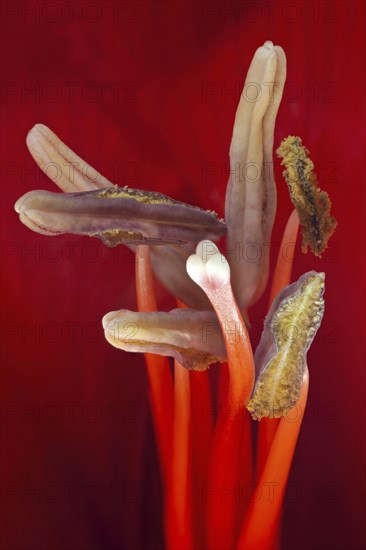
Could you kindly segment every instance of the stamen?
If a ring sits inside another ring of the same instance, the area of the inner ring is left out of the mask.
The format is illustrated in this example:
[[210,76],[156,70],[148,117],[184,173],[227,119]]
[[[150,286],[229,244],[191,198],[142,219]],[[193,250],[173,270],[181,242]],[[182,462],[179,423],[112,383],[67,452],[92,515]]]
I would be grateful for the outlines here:
[[[299,226],[299,219],[296,209],[291,214],[286,225],[277,259],[270,293],[269,304],[269,309],[279,292],[291,283],[291,276],[295,252],[295,248]],[[256,471],[257,480],[262,472],[280,420],[279,418],[262,418],[258,428]],[[256,366],[257,372],[260,370],[260,365]]]
[[[193,542],[192,508],[191,503],[192,476],[191,435],[191,390],[190,373],[175,359],[174,364],[174,409],[173,432],[173,453],[170,485],[171,505],[168,498],[166,509],[168,517],[167,526],[167,548],[183,548],[187,550],[194,547]],[[185,308],[185,304],[177,301],[178,307]]]
[[265,490],[272,486],[273,490],[269,498],[254,498],[245,517],[244,523],[241,530],[236,550],[258,550],[271,549],[278,531],[278,524],[290,469],[306,405],[309,385],[309,373],[306,366],[302,380],[300,393],[296,405],[281,419],[273,441],[265,467],[257,485],[254,495],[263,495]]
[[181,548],[187,550],[194,547],[193,540],[191,496],[191,469],[190,436],[191,412],[190,405],[191,401],[190,382],[189,372],[175,360],[174,365],[174,408],[172,465],[170,482],[168,486],[166,509],[166,536],[167,548]]
[[111,186],[111,182],[76,154],[66,145],[46,126],[42,124],[36,124],[28,133],[26,142],[29,150],[38,165],[53,182],[64,192],[87,191],[96,189],[100,189]]
[[299,226],[299,219],[297,211],[295,209],[290,215],[284,231],[280,248],[278,255],[271,288],[269,302],[269,307],[271,306],[274,300],[281,290],[291,283],[291,276],[294,259],[296,242]]
[[[213,397],[211,391],[209,376],[209,371],[195,372],[189,372],[190,380],[191,404],[191,446],[192,468],[192,515],[195,545],[194,548],[203,549],[206,545],[206,503],[203,497],[203,488],[207,485],[208,467],[212,446],[212,441],[214,425],[213,414]],[[220,368],[227,368],[226,364]]]
[[[251,305],[262,295],[268,279],[269,269],[269,245],[276,209],[276,188],[273,171],[273,159],[272,152],[275,120],[282,96],[286,74],[286,59],[283,49],[267,41],[255,54],[249,69],[236,114],[230,151],[230,176],[226,192],[225,213],[228,230],[227,246],[230,253],[229,261],[232,272],[232,285],[236,299],[241,310]],[[254,89],[256,94],[256,98],[250,97]]]
[[298,212],[302,229],[302,251],[306,253],[309,245],[315,255],[320,257],[327,247],[328,240],[334,232],[337,225],[336,219],[330,215],[330,210],[331,204],[328,193],[321,191],[318,185],[314,169],[314,165],[309,156],[309,152],[302,144],[301,138],[296,136],[288,136],[281,144],[277,151],[277,155],[283,159],[281,163],[286,168],[283,173],[289,189],[291,199]]
[[[172,450],[171,443],[173,431],[173,383],[168,358],[146,353],[145,358],[149,383],[151,405],[158,450],[162,467],[162,476],[166,487],[171,466],[171,462]],[[150,311],[155,311],[157,307],[152,274],[149,256],[149,250],[147,246],[138,246],[136,252],[136,289],[138,310],[143,312]]]
[[275,301],[265,322],[265,329],[256,352],[256,359],[262,367],[256,382],[253,394],[247,406],[252,415],[253,419],[259,420],[264,417],[280,417],[286,414],[295,404],[298,398],[306,363],[306,354],[313,340],[322,320],[324,309],[324,301],[322,297],[324,290],[324,273],[309,272],[301,277],[298,282],[286,288]]
[[103,191],[97,190],[79,193],[54,193],[46,191],[33,191],[26,194],[17,201],[15,207],[22,222],[35,231],[49,235],[57,235],[67,233],[86,235],[99,237],[107,245],[112,247],[121,243],[150,244],[158,245],[195,243],[206,236],[215,239],[225,234],[227,226],[214,213],[170,199],[162,194],[113,186]]
[[111,345],[128,352],[144,352],[173,357],[187,369],[194,370],[205,370],[213,363],[225,361],[226,351],[219,324],[214,311],[201,311],[177,308],[169,312],[135,312],[127,310],[122,310],[111,312],[104,316],[103,323],[106,338]]

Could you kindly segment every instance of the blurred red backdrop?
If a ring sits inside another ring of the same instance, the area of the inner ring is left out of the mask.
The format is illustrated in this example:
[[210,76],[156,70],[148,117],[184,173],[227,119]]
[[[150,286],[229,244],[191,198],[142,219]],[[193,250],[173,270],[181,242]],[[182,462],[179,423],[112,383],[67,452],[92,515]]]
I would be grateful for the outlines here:
[[[298,254],[294,268],[295,277],[312,268],[326,271],[326,313],[321,330],[308,356],[311,375],[310,399],[294,461],[284,513],[284,549],[357,549],[364,547],[364,289],[364,130],[364,3],[356,1],[257,2],[209,1],[5,1],[1,2],[2,29],[2,161],[1,165],[3,290],[2,295],[2,505],[2,547],[7,550],[162,548],[161,495],[148,401],[147,384],[142,358],[113,349],[104,340],[100,320],[106,312],[122,307],[135,309],[133,255],[124,249],[109,250],[96,240],[66,236],[51,239],[31,232],[20,223],[12,207],[17,198],[31,189],[56,189],[34,164],[24,144],[27,131],[39,121],[53,129],[65,142],[113,182],[163,192],[201,207],[214,208],[223,216],[228,153],[234,114],[245,75],[255,49],[268,38],[285,49],[288,61],[287,85],[276,128],[275,145],[287,134],[299,134],[311,152],[322,187],[330,193],[339,225],[328,250],[321,260]],[[278,245],[291,206],[279,166],[275,168],[280,204],[272,241]],[[266,309],[267,294],[251,312],[254,341],[258,340]],[[169,305],[160,286],[159,295],[163,307]]]

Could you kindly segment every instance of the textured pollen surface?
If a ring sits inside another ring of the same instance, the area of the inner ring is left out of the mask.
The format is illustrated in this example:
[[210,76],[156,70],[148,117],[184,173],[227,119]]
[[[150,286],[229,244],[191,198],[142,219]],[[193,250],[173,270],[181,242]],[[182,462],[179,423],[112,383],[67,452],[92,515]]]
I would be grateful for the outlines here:
[[286,168],[283,174],[289,189],[291,199],[298,213],[302,229],[302,251],[307,253],[308,245],[316,256],[321,257],[321,255],[327,247],[328,241],[336,228],[337,222],[334,217],[330,216],[330,212],[331,202],[327,193],[319,189],[317,182],[313,163],[309,157],[309,152],[302,144],[301,137],[289,136],[282,141],[277,151],[277,155],[283,159],[281,163]]
[[[136,200],[138,202],[148,204],[165,204],[185,206],[191,210],[203,211],[202,209],[177,200],[175,200],[161,193],[153,191],[148,191],[131,188],[127,186],[121,187],[114,185],[100,191],[97,195],[98,198],[114,199],[117,198],[128,198]],[[222,223],[224,223],[223,219],[219,218],[215,211],[208,210],[204,211],[211,214],[213,218]]]
[[128,186],[120,187],[116,185],[115,186],[106,188],[98,193],[98,198],[108,198],[112,199],[117,198],[130,198],[142,203],[153,204],[179,204],[179,202],[164,195],[160,193],[129,188]]
[[[151,192],[129,188],[128,186],[120,187],[116,185],[115,186],[106,188],[98,193],[97,197],[110,199],[121,198],[131,198],[141,203],[154,204],[173,204],[178,202],[157,192]],[[143,242],[144,240],[149,241],[149,239],[145,239],[142,234],[130,231],[116,230],[104,231],[99,235],[107,246],[113,247],[116,246],[122,242]]]
[[[166,352],[164,355],[177,358],[183,367],[189,370],[200,371],[207,370],[212,364],[225,361],[223,357],[216,356],[207,352],[203,352],[192,348],[184,348],[170,344],[166,346]],[[138,351],[142,353],[148,349],[148,353],[153,353],[155,347],[158,354],[161,353],[161,344],[145,341],[133,340],[133,348],[142,348]],[[125,351],[131,351],[128,346],[128,342],[126,342]],[[122,344],[121,344],[119,348],[124,349]]]
[[[140,203],[150,205],[175,205],[187,208],[187,221],[191,211],[203,211],[198,207],[192,206],[173,199],[159,192],[147,191],[129,188],[128,186],[121,187],[114,185],[98,192],[96,197],[100,199],[132,199]],[[119,229],[113,229],[94,235],[100,237],[107,246],[113,247],[123,242],[137,243],[141,244],[145,241],[149,244],[160,244],[158,238],[155,243],[153,239],[145,237],[139,232],[127,231]],[[216,222],[224,223],[224,220],[218,218],[217,214],[213,211],[206,211]],[[176,239],[172,239],[171,244],[185,244],[185,240],[179,241]]]
[[145,238],[142,234],[137,232],[114,229],[115,230],[109,230],[99,233],[92,234],[91,236],[95,236],[101,238],[104,243],[105,244],[110,247],[114,247],[122,243],[126,243],[131,242],[131,244],[137,243],[141,244],[145,239],[150,245],[151,241],[147,238]]
[[260,373],[252,396],[247,406],[253,418],[259,420],[264,417],[275,418],[283,416],[296,404],[299,394],[306,363],[306,355],[312,341],[320,325],[324,310],[324,301],[322,297],[324,290],[324,274],[317,274],[307,278],[296,292],[281,302],[272,320],[271,333],[277,348],[277,353],[269,360]]

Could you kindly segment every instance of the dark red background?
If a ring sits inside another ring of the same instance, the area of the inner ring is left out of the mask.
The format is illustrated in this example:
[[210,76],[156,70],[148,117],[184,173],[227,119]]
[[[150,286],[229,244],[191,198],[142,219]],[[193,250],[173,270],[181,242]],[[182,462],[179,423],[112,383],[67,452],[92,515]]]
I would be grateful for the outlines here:
[[[310,399],[294,462],[284,516],[284,549],[359,549],[363,547],[364,477],[364,183],[364,66],[364,2],[242,2],[222,1],[94,2],[46,2],[2,2],[2,162],[1,167],[3,292],[2,297],[2,505],[2,546],[5,550],[151,548],[162,547],[161,496],[148,402],[146,377],[142,359],[113,349],[104,341],[100,321],[104,313],[122,307],[135,309],[132,254],[121,249],[118,257],[99,242],[68,236],[51,239],[32,233],[21,224],[12,208],[16,199],[29,190],[56,188],[35,166],[24,144],[27,131],[38,121],[50,126],[64,141],[115,183],[161,191],[196,205],[215,208],[222,216],[229,142],[239,91],[255,49],[268,38],[285,48],[288,61],[288,83],[276,126],[276,144],[289,133],[300,134],[310,150],[323,188],[329,191],[339,225],[330,248],[321,260],[299,254],[294,267],[294,277],[312,268],[326,271],[326,316],[309,356],[311,378]],[[279,209],[273,240],[278,243],[291,206],[278,168]],[[258,338],[266,308],[265,297],[252,311],[254,341]]]

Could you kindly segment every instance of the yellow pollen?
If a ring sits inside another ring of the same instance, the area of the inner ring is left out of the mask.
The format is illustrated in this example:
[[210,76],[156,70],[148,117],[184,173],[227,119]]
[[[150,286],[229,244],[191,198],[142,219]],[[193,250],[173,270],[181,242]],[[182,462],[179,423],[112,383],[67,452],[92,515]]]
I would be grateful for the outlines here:
[[318,187],[316,176],[314,172],[314,165],[309,156],[309,152],[302,144],[301,138],[296,136],[289,136],[284,139],[276,152],[279,157],[283,159],[281,163],[286,168],[283,173],[289,189],[291,199],[298,213],[302,230],[302,251],[306,253],[309,245],[315,255],[320,257],[327,247],[328,240],[334,232],[337,222],[334,217],[330,216],[330,211],[331,203],[328,194]]
[[299,394],[306,363],[306,354],[313,339],[320,325],[324,310],[324,301],[322,297],[324,290],[324,277],[321,273],[306,279],[296,293],[282,301],[273,317],[271,327],[271,335],[274,339],[277,351],[260,373],[252,396],[247,406],[253,418],[259,420],[264,417],[277,418],[285,415],[296,404]]

